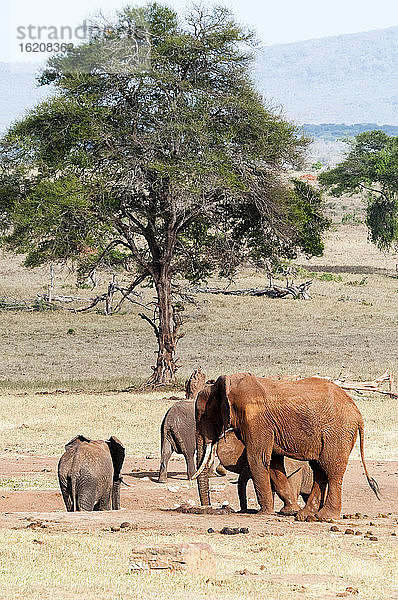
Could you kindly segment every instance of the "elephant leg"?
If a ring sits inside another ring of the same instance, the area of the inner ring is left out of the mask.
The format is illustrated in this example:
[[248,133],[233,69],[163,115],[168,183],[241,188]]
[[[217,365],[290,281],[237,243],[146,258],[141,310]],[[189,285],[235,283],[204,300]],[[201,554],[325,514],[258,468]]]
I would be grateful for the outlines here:
[[276,454],[272,456],[270,467],[270,475],[272,486],[274,490],[284,503],[284,505],[280,511],[280,514],[287,515],[296,515],[300,509],[300,507],[297,503],[297,494],[295,495],[291,485],[286,475],[284,464],[284,457]]
[[313,483],[312,488],[307,500],[306,504],[303,509],[299,510],[296,516],[296,520],[303,521],[309,517],[315,515],[323,504],[325,496],[327,484],[327,479],[326,474],[317,461],[310,461],[309,463],[313,473]]
[[162,441],[161,460],[159,472],[158,482],[165,483],[167,482],[167,466],[173,451],[172,445],[165,435]]
[[96,510],[95,507],[97,502],[98,494],[98,481],[90,477],[81,477],[76,483],[76,504],[75,511],[91,511]]
[[320,520],[326,520],[338,518],[340,517],[342,500],[342,486],[343,476],[339,477],[333,477],[328,480],[328,490],[325,502],[323,506],[316,514],[317,518]]
[[109,489],[100,499],[96,505],[97,506],[93,510],[106,511],[111,510],[111,490]]
[[346,454],[337,458],[333,455],[329,455],[326,451],[320,458],[320,464],[326,473],[328,485],[328,489],[325,502],[316,515],[319,520],[326,520],[340,517],[342,501],[342,485],[344,474],[345,473],[351,448]]
[[70,478],[63,479],[65,478],[59,479],[60,486],[63,498],[67,512],[73,512],[74,508],[73,506],[73,502],[71,486]]
[[259,513],[270,514],[274,513],[274,503],[270,477],[270,466],[273,443],[273,436],[268,440],[263,440],[263,447],[259,449],[258,440],[248,441],[246,448],[247,460],[252,477],[258,503],[260,507]]
[[189,480],[190,480],[193,475],[196,471],[196,467],[194,458],[194,454],[191,454],[185,451],[184,452],[184,457],[186,462],[187,470],[187,476]]
[[250,469],[247,467],[240,472],[238,480],[238,493],[240,505],[240,512],[244,513],[248,512],[247,495],[247,484],[251,476]]

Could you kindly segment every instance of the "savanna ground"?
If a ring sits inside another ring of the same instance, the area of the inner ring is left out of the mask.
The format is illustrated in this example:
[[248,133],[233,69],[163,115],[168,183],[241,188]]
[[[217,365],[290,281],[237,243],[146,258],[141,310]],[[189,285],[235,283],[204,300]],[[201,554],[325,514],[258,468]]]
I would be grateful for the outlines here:
[[[155,483],[159,459],[159,424],[171,403],[169,391],[144,393],[121,391],[144,382],[156,349],[150,328],[137,316],[143,307],[131,306],[126,313],[107,317],[95,312],[75,314],[67,311],[23,313],[0,311],[1,330],[0,483],[0,598],[103,599],[145,598],[168,599],[270,599],[359,597],[369,599],[398,598],[398,422],[397,399],[376,395],[353,396],[365,419],[365,453],[371,473],[378,480],[382,497],[378,502],[368,486],[359,462],[358,449],[354,449],[344,482],[343,513],[361,515],[331,523],[298,523],[289,517],[230,514],[199,515],[174,512],[178,505],[198,503],[196,488],[185,480],[185,465],[179,458],[170,462],[168,485]],[[383,255],[367,242],[364,226],[338,226],[329,233],[325,255],[319,259],[301,260],[296,282],[313,279],[310,302],[262,298],[197,295],[197,303],[184,308],[185,336],[180,342],[181,380],[200,364],[209,376],[246,370],[259,374],[343,375],[352,379],[374,379],[388,367],[397,374],[398,288],[397,255]],[[56,464],[66,442],[79,433],[98,439],[116,435],[125,443],[128,457],[122,473],[130,487],[122,488],[122,512],[66,515],[57,486]],[[217,556],[217,576],[130,575],[128,571],[129,553],[136,544],[202,540],[211,544]],[[18,267],[19,259],[4,257],[0,262],[0,296],[33,297],[48,284],[48,269],[28,271]],[[219,505],[226,501],[237,510],[236,475],[212,480],[213,498]],[[89,290],[75,290],[73,276],[56,269],[56,293],[92,296]],[[233,285],[240,287],[266,286],[264,275],[248,270],[242,271]],[[219,533],[223,526],[249,527],[249,534],[226,536]],[[253,487],[249,486],[250,506],[255,507]],[[150,300],[153,292],[145,288],[142,299]],[[102,274],[103,286],[110,276]],[[130,526],[118,528],[123,521]]]

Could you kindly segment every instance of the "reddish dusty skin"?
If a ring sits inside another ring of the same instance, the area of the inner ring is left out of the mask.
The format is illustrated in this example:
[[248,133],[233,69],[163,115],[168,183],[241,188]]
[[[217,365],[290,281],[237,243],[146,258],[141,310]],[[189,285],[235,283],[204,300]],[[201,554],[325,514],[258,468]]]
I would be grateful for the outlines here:
[[[364,423],[360,412],[352,399],[339,387],[328,380],[315,377],[291,381],[257,377],[249,373],[240,373],[235,375],[219,377],[213,385],[205,387],[198,395],[196,401],[197,445],[198,463],[202,458],[205,447],[217,442],[223,430],[232,427],[239,435],[246,448],[246,454],[261,513],[270,514],[274,511],[270,472],[272,465],[271,455],[281,455],[300,460],[308,460],[313,469],[314,483],[305,507],[299,511],[296,518],[300,520],[315,516],[319,520],[339,518],[341,511],[342,483],[350,454],[358,435],[361,458],[365,474],[370,487],[377,495],[377,482],[369,475],[364,458]],[[295,500],[283,469],[275,469],[273,483],[275,490],[284,501],[286,506],[295,507]],[[209,504],[206,472],[199,472],[198,485],[202,503]]]

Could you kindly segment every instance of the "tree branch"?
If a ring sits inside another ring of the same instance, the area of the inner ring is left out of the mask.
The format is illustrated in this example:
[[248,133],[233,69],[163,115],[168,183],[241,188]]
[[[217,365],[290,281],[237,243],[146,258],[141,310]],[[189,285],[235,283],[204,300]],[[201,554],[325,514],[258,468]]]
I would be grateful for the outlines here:
[[159,339],[159,330],[153,320],[143,313],[139,313],[139,315],[138,316],[147,321],[153,328],[157,339]]

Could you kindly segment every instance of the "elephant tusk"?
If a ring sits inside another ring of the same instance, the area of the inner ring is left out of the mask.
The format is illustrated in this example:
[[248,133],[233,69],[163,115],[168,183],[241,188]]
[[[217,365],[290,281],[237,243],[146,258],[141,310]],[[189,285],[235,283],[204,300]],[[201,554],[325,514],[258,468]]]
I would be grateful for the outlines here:
[[231,427],[227,428],[229,429],[224,429],[223,433],[219,436],[218,441],[223,440],[221,439],[225,439],[226,433],[233,431],[235,430]]
[[206,446],[206,448],[204,456],[201,464],[195,473],[192,475],[191,480],[193,480],[197,478],[203,471],[206,467],[208,462],[209,462],[209,458],[212,451],[212,444],[210,441]]
[[213,445],[212,448],[211,454],[210,458],[208,462],[208,468],[210,469],[212,466],[214,462],[216,454],[217,446],[218,445]]

